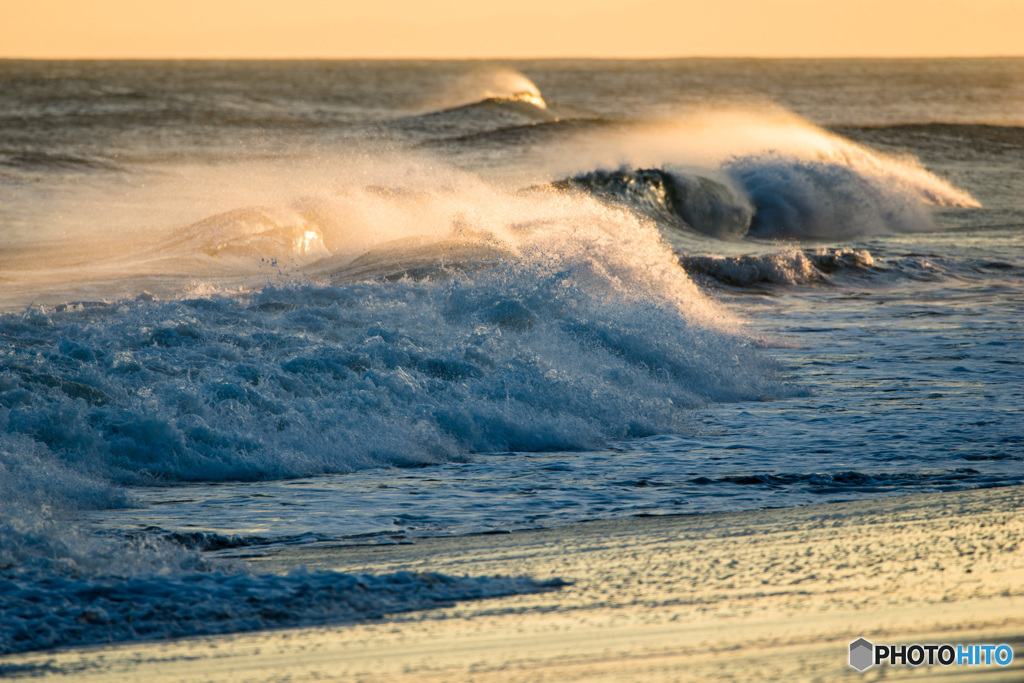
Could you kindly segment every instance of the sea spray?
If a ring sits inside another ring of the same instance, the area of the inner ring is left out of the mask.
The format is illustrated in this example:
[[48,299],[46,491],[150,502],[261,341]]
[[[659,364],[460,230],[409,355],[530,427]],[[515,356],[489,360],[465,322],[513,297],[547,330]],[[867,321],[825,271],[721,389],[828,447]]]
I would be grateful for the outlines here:
[[[428,265],[417,277],[355,281],[335,264],[335,283],[267,287],[250,295],[160,301],[140,300],[61,311],[36,309],[0,319],[4,333],[34,343],[14,346],[2,361],[6,385],[0,416],[7,431],[34,439],[65,461],[86,461],[116,481],[137,482],[301,476],[379,465],[435,462],[483,451],[564,449],[685,428],[685,408],[710,402],[768,398],[786,393],[771,367],[691,282],[652,227],[592,201],[556,197],[508,197],[507,215],[498,209],[468,232],[458,221],[444,230],[425,221],[417,244]],[[386,242],[376,249],[378,274],[401,273],[407,242]],[[500,260],[479,259],[476,244],[504,254]],[[527,209],[540,207],[546,219],[531,222]],[[428,198],[419,197],[420,216],[431,216]]]
[[723,239],[759,238],[764,239],[846,239],[867,235],[928,231],[936,229],[930,206],[976,208],[981,204],[968,193],[933,174],[908,154],[894,155],[873,150],[822,129],[778,108],[759,113],[727,108],[693,112],[670,121],[644,122],[566,135],[575,141],[541,163],[558,177],[558,186],[587,190],[658,221],[666,230],[684,228]]

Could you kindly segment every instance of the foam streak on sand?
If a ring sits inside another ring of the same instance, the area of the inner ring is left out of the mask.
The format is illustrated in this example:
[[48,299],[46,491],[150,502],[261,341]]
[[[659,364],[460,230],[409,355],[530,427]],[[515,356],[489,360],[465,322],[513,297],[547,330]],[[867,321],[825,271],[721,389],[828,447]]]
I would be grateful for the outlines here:
[[[300,564],[343,571],[433,571],[480,574],[528,572],[541,579],[556,576],[574,582],[558,591],[500,598],[349,627],[308,629],[11,657],[1,660],[0,673],[13,676],[47,674],[84,680],[204,680],[234,677],[252,681],[323,677],[341,680],[710,680],[864,680],[847,662],[847,643],[861,636],[893,643],[1010,643],[1019,654],[1024,643],[1024,523],[1021,488],[1010,487],[786,509],[694,516],[636,518],[501,535],[424,539],[413,545],[383,547],[287,548],[258,562],[280,572]],[[1024,656],[1007,668],[872,668],[867,677],[957,680],[1020,680]]]

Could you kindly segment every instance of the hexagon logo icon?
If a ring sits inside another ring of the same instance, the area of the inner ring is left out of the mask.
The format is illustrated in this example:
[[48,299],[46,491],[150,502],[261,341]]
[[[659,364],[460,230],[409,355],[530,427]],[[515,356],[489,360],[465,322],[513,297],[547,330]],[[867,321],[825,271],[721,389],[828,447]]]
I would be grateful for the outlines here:
[[850,643],[849,650],[849,665],[862,672],[873,665],[873,644],[862,637]]

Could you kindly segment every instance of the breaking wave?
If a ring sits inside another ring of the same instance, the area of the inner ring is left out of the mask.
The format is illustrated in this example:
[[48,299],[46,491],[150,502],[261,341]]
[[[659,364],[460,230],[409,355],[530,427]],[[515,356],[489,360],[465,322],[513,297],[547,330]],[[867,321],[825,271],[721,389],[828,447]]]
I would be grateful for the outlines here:
[[[510,192],[468,179],[435,176],[402,186],[356,188],[279,209],[254,208],[216,214],[153,243],[141,261],[174,273],[202,272],[210,291],[180,290],[176,295],[40,306],[0,316],[0,518],[0,631],[7,653],[65,644],[216,632],[354,618],[434,605],[447,600],[538,588],[528,580],[456,579],[428,576],[347,577],[339,574],[261,577],[206,568],[188,541],[149,533],[133,539],[111,539],[80,531],[73,521],[84,510],[132,505],[127,485],[160,485],[188,481],[261,480],[465,460],[475,453],[580,449],[619,439],[688,429],[687,409],[713,402],[769,399],[793,392],[776,367],[690,279],[653,225],[589,198],[552,191]],[[296,254],[305,270],[300,278],[254,288],[220,290],[210,273],[244,273],[274,254]],[[281,598],[298,601],[288,615],[274,606]]]
[[256,208],[219,213],[153,243],[144,259],[171,271],[243,272],[274,254],[297,254],[311,277],[229,293],[211,292],[34,307],[0,316],[0,564],[0,640],[4,654],[63,645],[201,634],[362,619],[464,599],[552,587],[525,579],[398,574],[373,577],[321,574],[262,576],[205,564],[191,540],[150,533],[123,539],[87,533],[73,522],[85,510],[132,505],[127,485],[159,485],[180,482],[272,479],[468,459],[473,453],[577,449],[620,439],[688,429],[687,409],[712,402],[768,399],[792,392],[777,369],[690,280],[654,226],[591,199],[554,192],[515,193],[449,178],[450,183],[360,189],[279,210]]
[[719,239],[738,240],[746,238],[820,240],[843,240],[876,234],[926,231],[937,229],[928,205],[976,207],[978,202],[920,170],[908,178],[893,173],[889,167],[866,163],[852,164],[830,160],[805,159],[772,152],[728,159],[721,167],[701,174],[666,168],[640,169],[624,167],[614,171],[593,171],[559,182],[555,186],[580,189],[625,206],[668,227],[688,229]]
[[582,167],[555,184],[574,188],[623,205],[670,228],[682,228],[725,240],[756,239],[843,240],[875,234],[917,232],[937,229],[930,207],[980,207],[972,196],[924,168],[915,158],[885,154],[830,133],[783,111],[760,113],[713,109],[658,124],[609,125],[603,130],[581,131],[571,142],[553,148],[546,161],[557,172],[567,167]]
[[750,203],[733,188],[725,184],[700,175],[673,173],[657,169],[643,169],[635,170],[625,168],[615,171],[595,171],[558,183],[557,187],[582,189],[625,205],[665,225],[689,229],[721,239],[741,239],[747,235],[754,212]]
[[860,275],[865,275],[877,270],[883,270],[867,250],[834,249],[803,250],[793,248],[774,253],[762,255],[722,256],[682,256],[682,261],[687,270],[696,276],[707,276],[720,283],[740,287],[749,287],[753,285],[779,285],[812,284],[830,281],[829,275],[840,271]]
[[62,461],[87,463],[117,481],[138,482],[302,476],[379,465],[437,462],[481,451],[575,449],[611,440],[683,428],[682,408],[714,401],[768,398],[782,391],[770,367],[740,338],[701,319],[700,295],[677,266],[679,294],[695,298],[697,307],[650,290],[647,265],[587,261],[584,252],[599,245],[579,244],[580,253],[536,254],[539,261],[508,263],[447,276],[436,263],[425,278],[318,286],[268,287],[250,297],[208,297],[165,302],[145,300],[54,311],[37,308],[0,318],[0,333],[13,342],[0,367],[0,423],[5,433],[27,437]]

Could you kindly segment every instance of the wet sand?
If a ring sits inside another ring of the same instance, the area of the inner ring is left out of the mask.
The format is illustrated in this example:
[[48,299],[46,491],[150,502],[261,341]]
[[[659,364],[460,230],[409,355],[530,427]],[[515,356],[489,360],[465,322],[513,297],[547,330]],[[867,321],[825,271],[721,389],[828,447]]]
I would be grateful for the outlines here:
[[[358,624],[44,652],[0,658],[0,672],[11,678],[43,676],[79,680],[128,681],[294,680],[437,681],[876,680],[880,679],[1024,681],[1024,487],[1008,487],[738,513],[634,518],[507,534],[419,540],[412,545],[345,547],[295,547],[252,561],[258,571],[286,571],[300,566],[354,573],[379,573],[406,570],[462,575],[529,575],[538,579],[560,578],[572,584],[547,592],[475,601]],[[1010,667],[872,667],[862,674],[847,665],[848,643],[862,636],[875,643],[1009,643],[1016,656]]]

